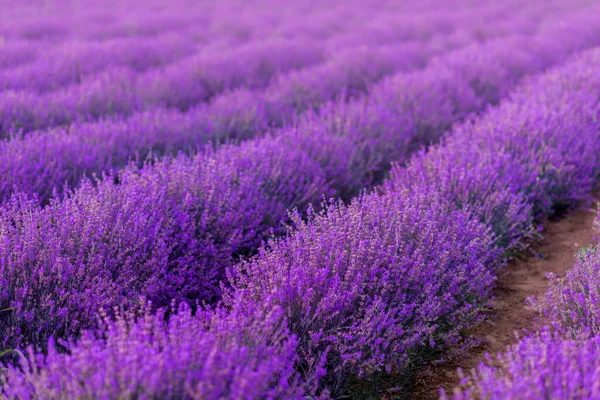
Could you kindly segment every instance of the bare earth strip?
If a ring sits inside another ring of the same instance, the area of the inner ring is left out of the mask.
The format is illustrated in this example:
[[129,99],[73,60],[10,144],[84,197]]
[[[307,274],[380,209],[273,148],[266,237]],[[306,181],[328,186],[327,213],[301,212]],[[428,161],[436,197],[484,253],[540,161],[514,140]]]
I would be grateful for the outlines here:
[[[556,221],[547,222],[543,240],[533,248],[538,257],[533,256],[511,262],[507,273],[499,278],[494,301],[491,322],[483,324],[474,330],[473,335],[482,341],[481,345],[469,351],[464,359],[425,369],[417,374],[411,396],[415,400],[439,399],[439,388],[443,386],[450,395],[454,387],[458,385],[459,379],[456,368],[461,367],[466,373],[483,361],[485,353],[495,354],[504,350],[507,345],[516,343],[515,331],[534,330],[540,322],[535,312],[527,308],[525,300],[531,296],[542,296],[548,288],[547,272],[552,272],[562,277],[573,265],[578,249],[592,244],[594,240],[593,222],[595,215],[589,206],[580,208]],[[600,198],[600,192],[596,192],[595,198]]]

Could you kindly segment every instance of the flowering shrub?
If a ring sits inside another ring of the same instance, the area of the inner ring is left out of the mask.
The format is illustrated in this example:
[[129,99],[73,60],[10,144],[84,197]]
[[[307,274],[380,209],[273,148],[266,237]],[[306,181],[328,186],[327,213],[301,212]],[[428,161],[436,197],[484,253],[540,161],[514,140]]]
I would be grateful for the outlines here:
[[333,204],[321,213],[313,214],[309,222],[303,222],[297,215],[294,219],[297,229],[284,239],[274,241],[255,258],[236,267],[231,273],[233,288],[226,297],[226,303],[233,307],[237,301],[252,309],[276,305],[284,310],[290,329],[299,339],[298,351],[302,360],[315,360],[329,348],[328,373],[330,388],[337,390],[349,374],[365,375],[377,371],[403,368],[422,357],[429,348],[455,346],[462,330],[475,322],[474,310],[488,294],[494,277],[486,267],[497,256],[492,247],[492,240],[485,227],[470,219],[467,214],[449,210],[445,201],[432,199],[416,194],[411,197],[400,197],[371,195],[358,198],[348,206]]

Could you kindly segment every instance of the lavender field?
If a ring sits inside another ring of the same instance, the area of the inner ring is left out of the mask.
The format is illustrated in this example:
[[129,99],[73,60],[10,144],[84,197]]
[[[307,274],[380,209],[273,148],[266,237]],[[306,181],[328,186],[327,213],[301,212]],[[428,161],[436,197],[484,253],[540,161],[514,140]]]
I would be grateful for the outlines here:
[[[586,209],[586,227],[600,236],[600,209],[591,214],[600,181],[600,2],[588,0],[292,0],[0,0],[0,399],[194,399],[600,399],[600,252],[596,237],[587,244],[572,235],[560,269],[537,272],[539,284],[513,283],[527,295],[510,312],[536,316],[490,328],[508,291],[502,277],[529,269],[552,227]],[[509,337],[501,350],[484,344],[493,330]],[[465,368],[456,378],[424,379],[444,374],[440,368]]]

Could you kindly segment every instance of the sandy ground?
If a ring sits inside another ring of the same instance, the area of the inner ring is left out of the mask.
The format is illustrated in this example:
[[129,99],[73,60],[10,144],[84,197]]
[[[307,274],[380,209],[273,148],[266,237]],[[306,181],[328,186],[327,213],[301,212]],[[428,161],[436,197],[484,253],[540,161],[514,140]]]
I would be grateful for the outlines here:
[[[517,342],[515,332],[525,330],[534,330],[541,322],[534,311],[527,308],[525,300],[531,296],[542,296],[548,288],[547,272],[553,272],[561,276],[572,267],[577,251],[582,247],[591,245],[594,240],[593,222],[595,215],[589,206],[580,208],[558,220],[547,222],[543,240],[532,249],[538,256],[531,256],[524,259],[511,262],[507,273],[499,278],[494,300],[491,321],[480,326],[474,330],[473,335],[483,341],[481,345],[470,350],[464,359],[425,369],[417,374],[411,396],[415,400],[439,399],[439,388],[444,387],[449,394],[459,381],[456,368],[460,367],[465,371],[469,371],[483,361],[485,353],[493,354],[504,350],[506,346]],[[600,198],[600,192],[596,192],[596,198]]]

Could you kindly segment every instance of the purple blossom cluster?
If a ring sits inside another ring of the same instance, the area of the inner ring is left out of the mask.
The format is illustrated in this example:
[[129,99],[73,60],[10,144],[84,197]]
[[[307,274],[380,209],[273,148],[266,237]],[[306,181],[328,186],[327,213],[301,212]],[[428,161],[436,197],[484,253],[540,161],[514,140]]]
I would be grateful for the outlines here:
[[[429,0],[416,5],[378,0],[378,8],[357,0],[342,4],[331,0],[331,10],[300,0],[289,7],[265,0],[239,7],[247,12],[220,18],[235,1],[194,6],[183,0],[150,0],[146,9],[136,9],[136,1],[102,0],[116,9],[101,15],[99,9],[77,10],[67,27],[63,8],[34,19],[36,6],[9,7],[0,20],[0,39],[24,43],[23,58],[0,47],[0,200],[0,348],[12,353],[0,375],[0,395],[9,398],[169,398],[178,399],[335,397],[345,392],[348,381],[393,372],[401,375],[429,359],[464,345],[462,334],[481,320],[497,273],[513,250],[521,248],[543,219],[588,197],[599,177],[600,50],[582,51],[600,44],[599,6],[558,0],[536,4]],[[556,336],[540,336],[541,344],[527,346],[555,346]],[[578,350],[574,342],[565,346],[565,357]],[[121,19],[128,6],[135,10],[129,21]]]
[[96,310],[134,301],[142,295],[154,301],[155,305],[168,305],[171,300],[214,301],[219,295],[219,283],[235,255],[249,254],[285,218],[287,209],[293,206],[300,208],[318,199],[325,186],[317,164],[300,149],[295,152],[281,152],[276,143],[258,141],[239,147],[226,147],[217,152],[207,151],[191,159],[183,157],[138,170],[130,168],[98,185],[89,181],[63,201],[54,201],[44,208],[22,196],[16,196],[1,209],[1,256],[2,304],[15,309],[0,327],[3,347],[23,343],[43,343],[49,335],[69,337],[94,322]]
[[[392,190],[399,188],[414,192],[426,187],[435,190],[431,194],[455,201],[460,207],[466,207],[475,212],[492,227],[497,239],[508,249],[525,234],[532,234],[528,228],[532,218],[538,221],[554,212],[573,205],[575,201],[588,198],[597,180],[599,164],[596,156],[600,140],[591,134],[597,129],[595,95],[598,86],[593,68],[598,53],[590,52],[581,57],[584,61],[568,67],[574,78],[566,77],[562,69],[547,73],[538,84],[526,86],[511,96],[511,100],[490,111],[474,122],[468,122],[456,128],[451,136],[446,136],[440,145],[415,156],[406,169],[398,168],[392,171],[392,179],[385,185]],[[537,121],[553,121],[546,126]],[[523,132],[536,132],[524,138]],[[581,88],[582,81],[590,87]],[[582,104],[589,108],[581,110]]]

